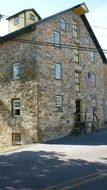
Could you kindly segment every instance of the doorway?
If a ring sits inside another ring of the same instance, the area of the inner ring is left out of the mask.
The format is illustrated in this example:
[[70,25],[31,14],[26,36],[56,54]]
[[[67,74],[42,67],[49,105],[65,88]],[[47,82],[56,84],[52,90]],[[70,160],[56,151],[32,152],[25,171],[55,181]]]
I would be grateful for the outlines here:
[[81,117],[82,117],[81,113],[81,109],[82,105],[81,100],[76,100],[75,105],[76,103],[76,121],[81,121]]

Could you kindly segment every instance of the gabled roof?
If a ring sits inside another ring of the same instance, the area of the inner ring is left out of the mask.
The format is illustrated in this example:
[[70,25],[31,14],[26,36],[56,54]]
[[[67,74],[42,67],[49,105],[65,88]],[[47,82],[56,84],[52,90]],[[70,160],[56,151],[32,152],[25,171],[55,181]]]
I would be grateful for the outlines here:
[[7,20],[11,20],[10,19],[19,15],[22,13],[29,12],[27,11],[31,11],[39,18],[37,19],[41,19],[40,15],[34,10],[36,9],[31,8],[33,9],[25,9],[7,18]]
[[107,63],[107,59],[98,41],[89,23],[85,15],[81,15],[81,18],[87,29],[90,35],[93,40],[98,51],[103,60],[104,63]]
[[72,11],[79,15],[86,14],[88,11],[89,13],[89,11],[85,3],[80,3],[82,4],[79,4],[75,6],[65,10],[57,13],[48,17],[45,18],[38,21],[37,20],[37,24],[39,24],[43,22],[48,20],[57,16],[61,16],[60,15],[65,13],[69,11]]
[[37,23],[37,25],[42,23],[43,22],[44,22],[57,16],[61,16],[60,15],[65,13],[69,11],[72,11],[80,16],[84,23],[89,33],[92,38],[99,53],[102,58],[103,62],[106,63],[107,63],[107,59],[97,39],[87,19],[85,15],[85,13],[89,12],[89,11],[86,5],[84,4],[86,3],[82,3],[80,4],[75,6],[71,8],[60,12],[46,18],[41,20],[37,21],[36,25]]
[[[69,11],[72,11],[80,16],[89,33],[93,40],[93,42],[94,42],[97,49],[104,63],[107,63],[107,59],[97,39],[87,19],[85,15],[88,11],[87,7],[86,7],[85,3],[82,3],[78,5],[69,9],[63,11],[48,17],[44,19],[42,19],[31,25],[16,31],[9,34],[0,38],[0,41],[4,41],[10,39],[12,39],[14,37],[24,33],[30,31],[34,30],[36,27],[35,25],[37,25],[49,20],[56,17],[56,16],[60,16],[60,15],[65,13]],[[28,9],[24,10],[16,14],[11,16],[7,18],[9,19],[25,11],[34,11],[34,13],[40,17],[37,12],[33,9]]]

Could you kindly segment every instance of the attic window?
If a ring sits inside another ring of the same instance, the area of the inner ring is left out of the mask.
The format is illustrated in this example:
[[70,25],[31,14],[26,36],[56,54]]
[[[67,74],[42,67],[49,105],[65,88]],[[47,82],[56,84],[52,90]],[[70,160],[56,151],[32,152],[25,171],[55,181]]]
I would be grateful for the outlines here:
[[19,23],[19,17],[17,15],[14,19],[14,25],[18,25]]
[[86,44],[89,45],[90,43],[90,38],[88,34],[86,34],[85,37]]
[[30,20],[35,21],[35,16],[32,14],[30,14]]
[[66,25],[66,24],[65,20],[61,18],[60,21],[60,28],[65,31]]
[[78,21],[74,20],[73,21],[73,37],[77,38],[78,40],[79,36],[79,25]]

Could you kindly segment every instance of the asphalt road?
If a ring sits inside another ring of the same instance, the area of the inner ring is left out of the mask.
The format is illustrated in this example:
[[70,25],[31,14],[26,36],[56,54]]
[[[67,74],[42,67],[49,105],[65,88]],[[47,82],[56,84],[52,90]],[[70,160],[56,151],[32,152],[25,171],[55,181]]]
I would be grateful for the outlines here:
[[103,130],[98,133],[94,133],[90,135],[75,136],[69,136],[62,139],[51,141],[46,142],[28,146],[22,149],[3,154],[0,154],[0,190],[107,190],[107,130]]

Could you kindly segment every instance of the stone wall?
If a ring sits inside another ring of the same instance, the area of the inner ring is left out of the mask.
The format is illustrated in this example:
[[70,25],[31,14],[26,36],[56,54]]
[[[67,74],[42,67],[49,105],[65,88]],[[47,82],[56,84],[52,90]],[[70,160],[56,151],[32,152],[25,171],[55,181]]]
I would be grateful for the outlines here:
[[[0,59],[0,140],[1,146],[6,145],[4,146],[8,145],[7,146],[12,143],[12,133],[21,133],[21,139],[22,143],[38,142],[37,141],[37,84],[36,80],[37,76],[36,69],[36,63],[33,57],[33,53],[31,56],[31,47],[25,43],[26,44],[9,41],[8,42],[4,42],[4,44],[1,44],[0,51],[1,54]],[[19,98],[21,103],[20,107],[21,111],[20,117],[16,118],[12,116],[12,99],[16,99]],[[20,79],[14,80],[13,81],[12,72],[12,67],[14,63],[20,63],[21,67],[21,74]]]
[[[68,12],[52,18],[49,20],[43,22],[36,27],[36,36],[35,40],[47,42],[52,42],[52,35],[53,31],[58,31],[61,35],[61,43],[70,45],[71,48],[66,48],[60,47],[60,48],[52,46],[37,46],[37,58],[36,58],[38,66],[38,74],[39,72],[38,79],[39,83],[38,87],[39,99],[39,127],[41,128],[42,134],[43,139],[56,138],[69,134],[72,129],[74,123],[75,113],[75,100],[82,100],[82,110],[83,112],[87,111],[90,119],[92,120],[92,102],[91,98],[93,95],[96,96],[97,102],[97,108],[96,113],[99,119],[103,122],[104,118],[104,107],[103,103],[104,97],[104,90],[103,85],[104,87],[103,81],[104,83],[103,74],[103,63],[101,58],[97,50],[95,53],[95,63],[91,63],[89,57],[89,51],[86,49],[80,51],[80,65],[74,63],[73,52],[74,52],[73,47],[76,41],[80,46],[85,47],[97,49],[93,41],[90,36],[90,43],[91,44],[87,45],[85,39],[86,34],[90,35],[87,30],[82,21],[81,18],[74,14],[75,13]],[[81,72],[82,78],[82,89],[81,93],[76,93],[74,86],[74,74],[75,70]],[[96,86],[90,89],[92,90],[87,90],[85,80],[85,75],[89,72],[96,74]],[[74,39],[72,35],[72,21],[74,18],[78,20],[80,24],[80,40]],[[55,112],[55,95],[61,95],[63,100],[63,112]],[[57,81],[54,77],[54,63],[61,63],[62,69],[62,79]],[[61,30],[59,26],[59,21],[62,17],[67,23],[66,27],[66,31]]]

